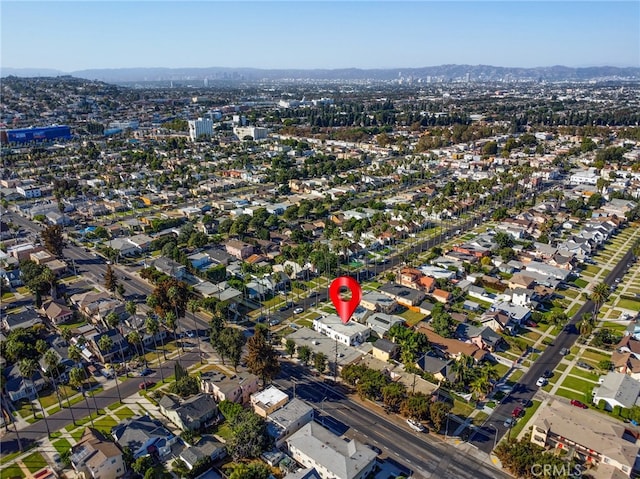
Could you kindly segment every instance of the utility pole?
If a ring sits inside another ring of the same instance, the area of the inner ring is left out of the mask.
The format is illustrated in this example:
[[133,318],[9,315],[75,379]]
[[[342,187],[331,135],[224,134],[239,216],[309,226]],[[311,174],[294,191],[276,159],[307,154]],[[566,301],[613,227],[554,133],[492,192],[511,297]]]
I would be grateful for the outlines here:
[[335,350],[334,369],[334,383],[338,384],[337,383],[338,365],[338,341],[336,336],[335,341]]

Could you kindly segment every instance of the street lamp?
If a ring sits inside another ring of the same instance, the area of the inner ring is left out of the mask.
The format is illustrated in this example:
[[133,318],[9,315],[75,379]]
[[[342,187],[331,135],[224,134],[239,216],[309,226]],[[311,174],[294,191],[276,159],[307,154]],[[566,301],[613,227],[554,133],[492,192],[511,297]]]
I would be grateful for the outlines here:
[[495,432],[494,438],[494,442],[493,451],[496,447],[497,443],[498,429],[492,424],[488,423],[487,426],[493,428]]

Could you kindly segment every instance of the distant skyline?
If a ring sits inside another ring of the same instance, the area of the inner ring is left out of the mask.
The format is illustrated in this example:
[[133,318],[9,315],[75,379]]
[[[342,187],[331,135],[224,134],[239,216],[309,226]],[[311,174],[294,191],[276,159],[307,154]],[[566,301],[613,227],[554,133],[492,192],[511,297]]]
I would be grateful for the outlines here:
[[449,64],[480,64],[511,67],[534,67],[560,65],[572,67],[603,66],[640,67],[640,2],[636,1],[461,1],[413,1],[405,2],[371,1],[224,2],[220,1],[95,1],[47,2],[0,0],[1,67],[55,69],[65,72],[98,68],[169,67],[229,67],[325,69],[342,68],[407,68]]

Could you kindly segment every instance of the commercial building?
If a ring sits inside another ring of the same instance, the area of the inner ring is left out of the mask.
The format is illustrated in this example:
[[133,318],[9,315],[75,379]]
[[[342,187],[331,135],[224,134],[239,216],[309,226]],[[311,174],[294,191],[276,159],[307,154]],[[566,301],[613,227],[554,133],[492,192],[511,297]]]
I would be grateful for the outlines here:
[[189,136],[192,142],[201,137],[209,137],[213,135],[213,120],[204,118],[200,118],[197,120],[188,120]]
[[592,411],[574,407],[563,400],[554,400],[539,410],[535,420],[531,436],[531,442],[547,449],[564,449],[568,455],[595,467],[589,470],[589,476],[601,478],[631,477],[640,449],[636,439],[640,431],[636,427],[611,419],[604,415]]
[[24,144],[34,142],[47,142],[57,140],[67,140],[72,138],[70,127],[62,125],[52,125],[54,126],[19,129],[13,129],[2,131],[0,135],[0,143],[19,144]]
[[246,127],[238,126],[233,129],[234,134],[240,139],[242,139],[247,136],[249,136],[254,140],[259,140],[267,138],[268,134],[268,129],[259,127],[251,126]]

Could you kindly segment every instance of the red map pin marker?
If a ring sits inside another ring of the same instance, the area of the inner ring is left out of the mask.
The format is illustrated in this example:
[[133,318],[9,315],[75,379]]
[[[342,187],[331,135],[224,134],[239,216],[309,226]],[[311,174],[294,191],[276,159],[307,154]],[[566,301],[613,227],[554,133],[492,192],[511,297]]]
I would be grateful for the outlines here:
[[[339,316],[344,324],[348,322],[361,301],[362,291],[360,285],[354,278],[347,276],[342,276],[335,279],[331,284],[329,288],[329,295],[334,305]],[[351,291],[351,300],[343,300],[340,295],[340,291],[342,287],[345,287]]]

